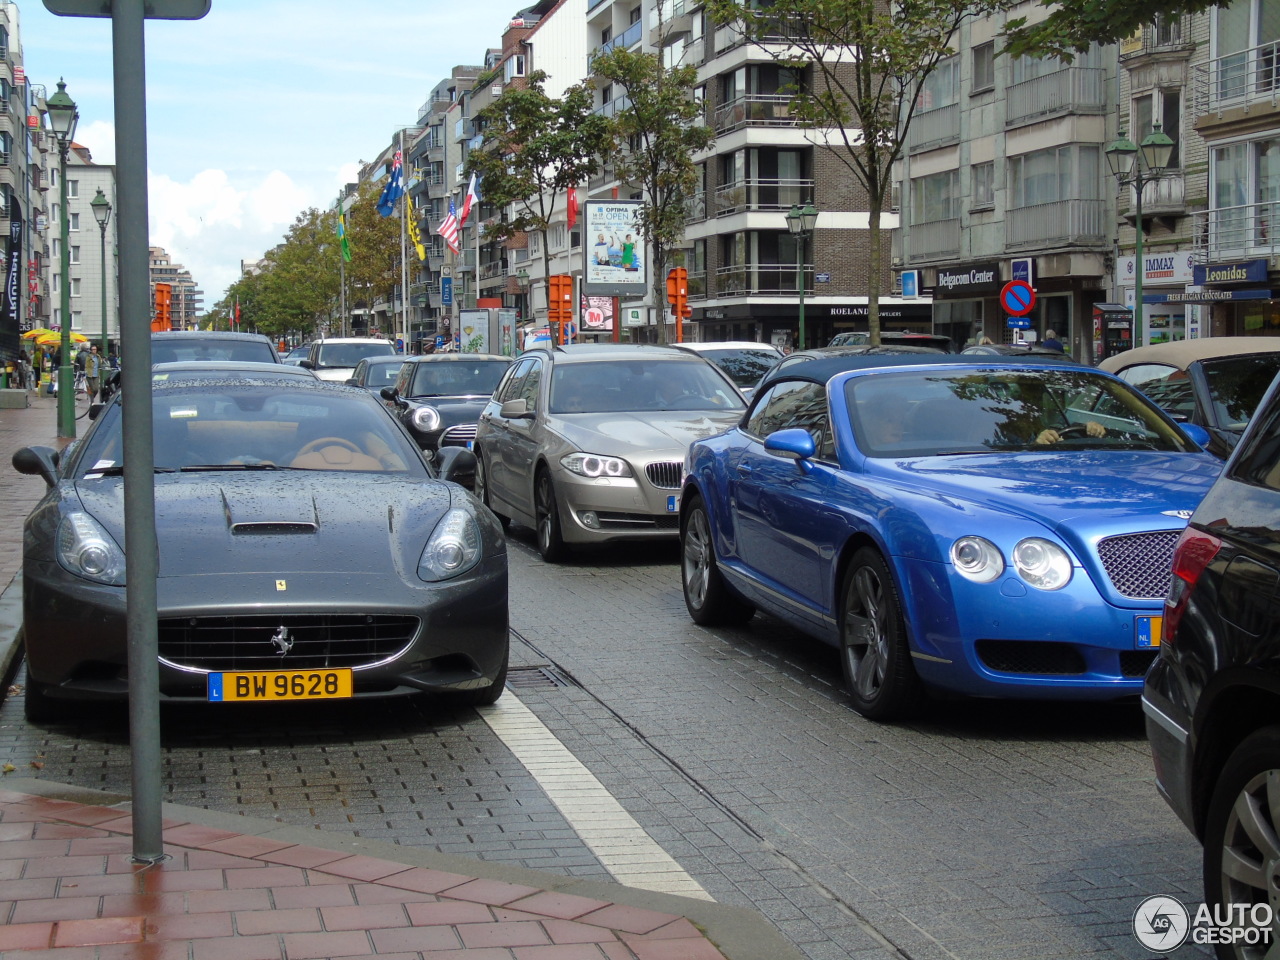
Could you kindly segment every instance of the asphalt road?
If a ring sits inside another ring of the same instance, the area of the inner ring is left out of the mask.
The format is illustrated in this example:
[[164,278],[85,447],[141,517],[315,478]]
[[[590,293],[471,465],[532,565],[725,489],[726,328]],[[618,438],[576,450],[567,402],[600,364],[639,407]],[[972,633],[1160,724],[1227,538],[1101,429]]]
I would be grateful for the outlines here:
[[[532,549],[530,532],[515,529],[511,540],[513,661],[510,689],[684,872],[717,901],[755,907],[811,958],[961,958],[1148,957],[1131,934],[1131,917],[1142,898],[1159,893],[1199,903],[1199,849],[1156,794],[1139,706],[947,701],[910,724],[877,726],[846,707],[835,652],[761,616],[742,629],[707,630],[691,623],[682,605],[675,546],[630,546],[580,556],[562,566],[543,565]],[[167,800],[607,880],[618,870],[552,800],[556,788],[537,779],[480,713],[443,705],[302,704],[238,711],[225,705],[164,712],[164,781]],[[58,726],[32,727],[23,721],[19,686],[0,708],[0,759],[19,775],[127,792],[131,781],[124,710]],[[1174,956],[1201,955],[1186,946]]]

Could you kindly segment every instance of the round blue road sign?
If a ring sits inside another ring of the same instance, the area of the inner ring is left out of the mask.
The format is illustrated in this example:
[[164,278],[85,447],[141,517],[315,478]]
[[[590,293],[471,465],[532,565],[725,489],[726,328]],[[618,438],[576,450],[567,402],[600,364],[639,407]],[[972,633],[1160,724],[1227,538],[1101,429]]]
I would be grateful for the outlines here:
[[1033,309],[1036,301],[1036,295],[1034,289],[1024,280],[1012,280],[1005,284],[1001,291],[1000,297],[1002,305],[1007,313],[1014,316],[1024,316]]

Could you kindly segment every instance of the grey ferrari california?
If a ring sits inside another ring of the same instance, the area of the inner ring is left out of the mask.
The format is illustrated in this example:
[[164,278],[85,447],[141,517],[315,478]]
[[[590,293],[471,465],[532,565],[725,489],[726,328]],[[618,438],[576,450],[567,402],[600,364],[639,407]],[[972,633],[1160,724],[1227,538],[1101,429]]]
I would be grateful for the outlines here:
[[[232,703],[449,693],[473,703],[494,702],[503,690],[508,658],[507,556],[502,530],[494,516],[463,488],[442,478],[452,475],[447,465],[438,472],[386,410],[365,390],[298,378],[298,382],[210,379],[154,384],[155,508],[159,549],[158,646],[161,700]],[[106,406],[82,441],[60,457],[49,447],[23,448],[12,459],[18,471],[43,475],[50,487],[24,524],[23,591],[27,717],[54,720],[73,702],[127,698],[125,602],[129,571],[124,542],[122,412],[118,396]],[[472,455],[459,449],[442,458],[445,463]]]

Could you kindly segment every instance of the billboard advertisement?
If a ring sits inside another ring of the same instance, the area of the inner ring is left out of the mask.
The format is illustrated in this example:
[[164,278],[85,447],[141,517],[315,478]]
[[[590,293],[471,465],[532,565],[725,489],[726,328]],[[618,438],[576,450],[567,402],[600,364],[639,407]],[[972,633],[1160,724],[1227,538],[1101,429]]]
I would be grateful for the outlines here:
[[583,293],[592,296],[611,296],[643,298],[648,291],[646,239],[637,225],[637,216],[642,205],[641,201],[623,200],[588,201],[583,204],[583,244],[584,252]]
[[583,333],[611,333],[614,327],[613,306],[615,300],[611,297],[582,297],[581,310]]

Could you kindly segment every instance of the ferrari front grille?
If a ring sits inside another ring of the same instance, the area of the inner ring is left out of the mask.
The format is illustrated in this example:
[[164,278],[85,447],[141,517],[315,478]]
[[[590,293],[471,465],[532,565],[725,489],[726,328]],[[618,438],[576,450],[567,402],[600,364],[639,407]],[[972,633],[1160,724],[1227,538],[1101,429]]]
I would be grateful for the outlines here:
[[405,649],[419,630],[419,619],[413,616],[349,614],[296,614],[162,618],[158,625],[158,653],[162,660],[180,668],[213,672],[240,670],[355,668],[386,660]]

